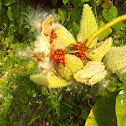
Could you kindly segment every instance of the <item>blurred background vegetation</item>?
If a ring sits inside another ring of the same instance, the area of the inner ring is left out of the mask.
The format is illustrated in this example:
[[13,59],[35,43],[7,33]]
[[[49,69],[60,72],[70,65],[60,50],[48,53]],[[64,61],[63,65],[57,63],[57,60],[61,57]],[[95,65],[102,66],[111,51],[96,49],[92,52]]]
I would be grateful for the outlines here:
[[[84,125],[87,118],[92,105],[94,105],[101,97],[106,95],[106,93],[111,92],[115,92],[125,88],[126,82],[125,75],[121,75],[114,74],[108,77],[111,84],[106,88],[108,89],[102,87],[98,84],[91,88],[85,85],[80,85],[72,87],[67,87],[60,89],[49,89],[35,84],[28,79],[30,75],[36,72],[36,63],[30,59],[27,58],[27,54],[25,54],[25,50],[29,44],[33,47],[36,36],[36,30],[33,26],[29,25],[29,21],[27,15],[29,12],[29,7],[37,9],[38,7],[42,9],[50,12],[54,10],[59,15],[60,21],[73,35],[76,39],[77,34],[79,31],[79,26],[83,5],[85,3],[89,4],[92,8],[98,23],[99,28],[109,21],[117,17],[126,13],[126,1],[122,0],[58,0],[1,0],[0,3],[0,126],[9,126],[13,125],[20,126],[30,125],[35,126],[44,126],[48,125],[55,126],[80,126]],[[99,36],[99,41],[103,40],[110,35],[112,36],[114,40],[113,45],[118,46],[123,46],[126,42],[126,21],[122,21],[107,30]],[[17,52],[20,51],[23,56]]]

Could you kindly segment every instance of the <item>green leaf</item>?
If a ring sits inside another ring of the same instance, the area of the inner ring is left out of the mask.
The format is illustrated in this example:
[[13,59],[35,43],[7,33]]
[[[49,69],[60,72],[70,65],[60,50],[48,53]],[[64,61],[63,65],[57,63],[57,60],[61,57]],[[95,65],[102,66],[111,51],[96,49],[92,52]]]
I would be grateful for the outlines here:
[[65,5],[70,1],[68,0],[62,0]]
[[58,102],[60,102],[63,96],[61,95],[63,94],[61,94],[58,99]]
[[122,33],[121,30],[122,29],[126,26],[125,25],[123,22],[120,22],[116,24],[111,27],[115,29],[117,34],[121,34]]
[[3,124],[4,124],[4,118],[0,116],[0,125]]
[[14,67],[18,68],[19,66],[20,65],[15,63],[14,66]]
[[55,7],[57,3],[57,0],[51,0],[53,7]]
[[60,19],[63,23],[67,17],[67,14],[65,10],[61,10],[59,7],[58,11],[59,17],[60,15]]
[[35,31],[35,27],[31,26],[30,33],[36,32]]
[[10,47],[12,50],[15,46],[16,45],[11,43],[10,46]]
[[125,85],[126,81],[126,73],[117,73],[118,77],[122,84],[123,82]]
[[121,90],[117,96],[116,98],[116,102],[115,111],[116,109],[117,122],[118,126],[125,126],[126,124],[126,90]]
[[27,69],[30,70],[34,68],[35,67],[35,63],[32,62],[32,63],[27,64]]
[[91,0],[81,0],[82,3],[90,1]]
[[25,10],[25,3],[23,1],[19,1],[21,2],[18,2],[15,4],[11,6],[12,11],[13,15],[13,17],[18,24],[19,26],[20,27],[23,23],[26,16],[25,15],[26,11]]
[[0,1],[0,11],[2,8],[2,3]]
[[10,101],[12,98],[12,96],[10,95],[6,96],[8,97],[4,97],[4,102],[8,103],[12,102]]
[[102,8],[110,8],[112,6],[112,2],[109,0],[102,0],[101,3]]
[[110,21],[115,18],[117,17],[118,11],[116,7],[115,6],[111,6],[113,7],[103,9],[102,14],[104,18],[108,21]]
[[14,31],[12,29],[9,33],[9,39],[11,43],[14,39],[14,33],[13,35]]
[[81,10],[83,9],[76,7],[72,9],[71,17],[75,22],[76,20],[81,14]]
[[17,119],[16,116],[10,116],[10,123],[14,123]]
[[80,7],[81,6],[82,8],[83,5],[81,1],[82,0],[70,0],[71,2],[74,6],[75,7],[79,6]]
[[[11,7],[12,9],[14,19],[15,19],[16,21],[19,16],[21,10],[20,9],[20,5],[17,4]],[[15,6],[16,6],[16,7],[15,8]]]
[[2,111],[1,109],[1,114],[4,119],[6,118],[7,114],[7,112],[3,109]]
[[79,32],[80,28],[78,24],[76,23],[75,23],[72,29],[71,29],[73,33],[72,34],[74,37],[75,39],[76,37]]
[[[99,35],[98,39],[99,39],[100,42],[102,40],[112,32],[112,30],[113,29],[109,28],[107,29]],[[104,26],[106,24],[102,21],[104,20],[99,20],[98,23],[98,28],[100,28]]]
[[0,66],[3,66],[4,65],[1,61],[0,64]]
[[115,111],[115,101],[117,93],[115,91],[114,93],[108,94],[108,95],[103,97],[99,100],[96,103],[91,110],[89,115],[86,121],[85,126],[117,126],[116,116]]
[[73,21],[69,21],[67,24],[67,28],[69,31],[72,27],[73,29]]
[[90,108],[86,107],[81,110],[81,114],[80,117],[85,120],[87,119],[89,111],[89,109]]
[[10,20],[13,20],[13,14],[10,7],[9,9],[8,7],[7,15]]
[[17,0],[4,0],[3,2],[5,6],[9,6],[17,2],[15,1]]
[[9,109],[11,104],[10,103],[6,103],[4,107],[5,107],[5,110],[8,110]]
[[31,88],[28,88],[27,90],[27,94],[31,96],[32,96],[32,92]]

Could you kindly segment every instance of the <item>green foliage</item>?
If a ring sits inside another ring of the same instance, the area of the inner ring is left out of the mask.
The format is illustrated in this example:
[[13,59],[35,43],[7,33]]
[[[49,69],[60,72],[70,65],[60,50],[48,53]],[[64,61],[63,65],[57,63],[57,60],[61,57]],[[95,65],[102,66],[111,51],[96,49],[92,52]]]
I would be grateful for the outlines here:
[[125,90],[121,90],[117,96],[116,99],[116,104],[115,108],[116,112],[117,122],[118,126],[124,126],[126,123],[126,119],[125,121],[126,115],[126,110],[125,112],[126,104],[126,99],[125,101],[126,97],[126,91]]
[[[79,31],[78,29],[80,21],[81,17],[82,7],[83,7],[83,3],[87,3],[93,7],[94,13],[96,16],[96,18],[100,19],[98,22],[99,26],[99,29],[105,22],[105,24],[109,21],[115,18],[120,15],[125,14],[123,9],[120,11],[116,6],[116,1],[114,6],[107,1],[104,3],[99,0],[96,1],[96,5],[94,2],[95,1],[87,0],[62,0],[64,5],[60,6],[62,7],[58,9],[58,13],[60,17],[60,19],[67,28],[72,34],[76,39],[77,35],[77,34]],[[107,36],[111,34],[109,33],[114,34],[115,30],[117,35],[123,33],[121,32],[125,30],[125,26],[126,24],[124,22],[120,22],[111,27],[114,29],[112,29],[110,28],[102,33],[99,38],[99,40],[102,40]],[[124,1],[123,3],[122,1],[122,5],[125,5]],[[102,24],[100,16],[101,17],[102,15]],[[57,5],[56,3],[54,7],[57,7]],[[95,10],[96,7],[97,13]],[[77,25],[78,27],[76,27]]]
[[[112,32],[112,30],[113,29],[109,28],[107,29],[99,35],[98,39],[99,39],[100,42],[102,40]],[[98,22],[98,27],[100,28],[104,26],[105,24],[102,19],[99,19]]]
[[[113,7],[103,9],[102,14],[104,18],[108,21],[110,21],[115,18],[117,17],[118,13],[118,11],[116,7],[115,6],[111,6]],[[121,31],[119,30],[124,29],[125,26],[123,22],[120,22],[111,27],[115,29],[117,34],[121,34]]]
[[102,14],[104,18],[108,21],[110,21],[115,18],[117,17],[117,15],[118,11],[116,7],[113,6],[108,9],[108,8],[103,9]]
[[91,110],[86,122],[85,126],[115,126],[117,125],[115,111],[114,113],[115,109],[115,98],[117,94],[118,93],[110,93],[112,94],[107,94],[107,95],[98,100]]
[[[0,89],[1,87],[0,94],[0,125],[30,125],[35,125],[42,122],[43,125],[47,123],[47,124],[54,125],[74,125],[78,124],[82,125],[86,119],[87,114],[88,115],[89,110],[88,106],[85,110],[84,106],[87,106],[87,99],[86,92],[83,92],[83,89],[87,89],[88,92],[88,87],[84,85],[81,85],[75,88],[74,86],[72,87],[60,89],[49,89],[35,84],[29,80],[29,76],[34,73],[36,68],[36,64],[32,61],[31,60],[26,58],[22,59],[19,54],[17,50],[21,51],[25,49],[27,45],[20,43],[16,44],[10,44],[9,49],[12,52],[6,53],[3,56],[9,60],[6,60],[1,57],[0,61],[4,64],[3,69],[2,67],[3,72],[1,77],[0,80]],[[86,116],[82,114],[86,112]],[[11,54],[9,53],[13,53],[13,55]],[[5,44],[4,49],[6,46]],[[45,121],[43,119],[44,117]],[[79,118],[79,120],[76,119]],[[66,120],[65,122],[63,121]]]
[[61,10],[59,7],[58,11],[59,17],[60,15],[60,19],[63,23],[67,17],[67,14],[65,10]]
[[3,2],[5,6],[9,6],[17,2],[14,0],[4,0]]
[[[14,43],[16,41],[21,41],[25,42],[29,41],[28,42],[33,39],[32,34],[27,32],[30,30],[30,27],[26,27],[27,23],[25,19],[26,19],[27,7],[28,1],[26,4],[24,1],[12,0],[4,0],[0,2],[0,11],[1,9],[0,15],[1,19],[0,17],[1,26],[0,24],[0,30],[4,33],[0,34],[0,36],[4,36],[8,38],[9,40],[9,42]],[[30,36],[32,37],[29,37]]]
[[[74,126],[85,125],[86,119],[88,119],[87,122],[90,121],[100,124],[104,121],[106,125],[116,124],[115,112],[117,117],[117,124],[121,126],[124,120],[123,117],[125,117],[125,111],[122,110],[125,109],[125,93],[116,95],[120,90],[125,90],[126,86],[126,74],[114,74],[108,75],[104,81],[95,85],[91,87],[82,84],[74,85],[60,89],[50,89],[37,85],[29,80],[29,76],[34,73],[37,73],[37,64],[26,55],[20,55],[20,51],[26,53],[26,49],[27,47],[26,43],[30,43],[32,48],[34,44],[33,40],[34,38],[35,29],[28,24],[27,16],[26,16],[28,9],[29,3],[31,7],[31,1],[17,0],[1,0],[0,3],[0,126],[13,125],[21,125],[26,126],[34,125],[69,126]],[[120,15],[125,14],[125,11],[123,7],[125,3],[115,0],[114,6],[107,8],[103,8],[98,0],[96,5],[93,0],[62,0],[62,2],[59,6],[58,0],[50,0],[50,4],[51,2],[54,9],[55,7],[64,26],[76,37],[79,30],[82,9],[83,3],[87,3],[93,8],[95,16],[99,19],[98,22],[100,27],[105,24],[110,20]],[[120,22],[111,28],[103,32],[99,37],[99,41],[110,35],[114,38],[113,46],[121,46],[125,44],[126,35],[125,30],[126,22]],[[90,104],[95,106],[92,109],[93,113],[89,114],[90,108],[91,110]],[[112,124],[112,116],[114,120]],[[97,11],[95,13],[95,6]],[[118,5],[115,3],[118,1]],[[123,100],[123,106],[122,103],[122,98]]]
[[72,34],[76,39],[77,34],[79,31],[79,25],[81,17],[81,13],[84,1],[85,2],[90,0],[85,0],[87,1],[83,0],[63,0],[64,5],[61,6],[61,10],[59,7],[58,12],[58,13],[60,17],[60,19],[67,28]]
[[69,0],[63,0],[63,4],[67,5],[65,4],[67,4]]

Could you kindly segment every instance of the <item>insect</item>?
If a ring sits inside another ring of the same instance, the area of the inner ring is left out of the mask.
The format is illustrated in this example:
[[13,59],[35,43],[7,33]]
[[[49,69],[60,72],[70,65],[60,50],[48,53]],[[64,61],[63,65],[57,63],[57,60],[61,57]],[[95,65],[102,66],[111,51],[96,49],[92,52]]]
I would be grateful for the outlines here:
[[50,25],[52,25],[52,21],[50,21]]
[[50,53],[51,55],[50,56],[51,60],[52,58],[53,60],[57,65],[58,68],[61,69],[62,69],[62,67],[58,65],[60,64],[58,63],[62,63],[65,68],[65,56],[64,55],[68,53],[64,50],[62,49],[56,49],[58,50],[51,51]]
[[41,25],[40,30],[42,33],[42,27]]

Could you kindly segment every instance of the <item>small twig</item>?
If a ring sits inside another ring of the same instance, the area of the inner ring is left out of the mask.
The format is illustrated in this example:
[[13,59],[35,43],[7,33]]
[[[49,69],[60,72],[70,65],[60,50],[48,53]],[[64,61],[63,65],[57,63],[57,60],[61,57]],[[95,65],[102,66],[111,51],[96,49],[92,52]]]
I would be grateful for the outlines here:
[[92,108],[93,107],[90,102],[90,98],[91,99],[95,97],[91,96],[91,88],[90,88],[88,96],[88,105]]
[[40,104],[33,115],[31,120],[28,124],[28,126],[32,125],[33,121],[32,121],[34,118],[37,112],[42,106],[44,104]]
[[96,21],[98,25],[98,19],[96,6],[96,0],[94,0],[95,6],[95,11]]
[[107,23],[107,24],[102,27],[97,31],[90,37],[88,42],[87,45],[88,47],[92,41],[100,34],[107,29],[117,23],[121,21],[126,20],[126,15],[121,15],[123,16],[120,16]]
[[67,53],[77,53],[81,51],[79,50],[75,50],[77,51],[70,51]]
[[93,108],[91,107],[93,107],[90,103],[90,98],[88,96],[88,103],[89,107]]
[[112,3],[112,7],[113,5],[113,0],[111,1]]

